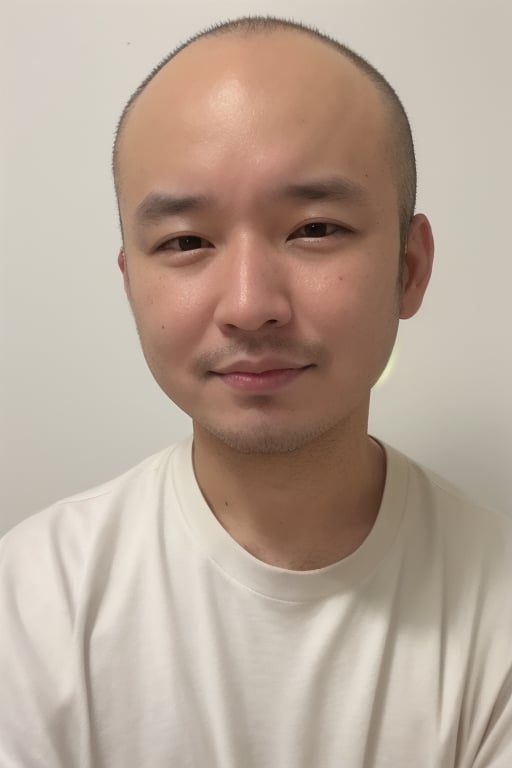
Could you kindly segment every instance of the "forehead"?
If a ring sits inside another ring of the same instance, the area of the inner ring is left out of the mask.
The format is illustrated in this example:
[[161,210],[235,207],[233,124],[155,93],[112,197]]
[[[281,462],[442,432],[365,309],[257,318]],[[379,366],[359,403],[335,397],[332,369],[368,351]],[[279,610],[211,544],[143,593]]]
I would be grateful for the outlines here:
[[183,50],[158,73],[138,98],[127,116],[119,143],[119,174],[122,198],[136,200],[156,186],[218,184],[219,179],[244,190],[268,183],[275,185],[285,173],[290,181],[300,173],[331,173],[338,170],[358,183],[382,173],[390,157],[388,113],[374,84],[347,59],[328,45],[300,33],[284,32],[238,36],[231,34],[203,39]]

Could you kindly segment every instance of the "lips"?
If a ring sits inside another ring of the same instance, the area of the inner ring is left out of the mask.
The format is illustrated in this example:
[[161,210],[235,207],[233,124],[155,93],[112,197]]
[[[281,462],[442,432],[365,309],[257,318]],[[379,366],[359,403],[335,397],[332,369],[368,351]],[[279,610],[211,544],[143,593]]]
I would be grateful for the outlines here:
[[214,372],[222,382],[231,388],[240,392],[267,394],[287,386],[293,382],[313,366],[309,365],[301,365],[290,361],[272,358],[257,361],[239,360]]
[[283,359],[273,358],[265,358],[258,360],[240,360],[226,366],[217,369],[212,372],[222,375],[237,373],[242,374],[261,374],[270,373],[276,371],[299,370],[310,366]]

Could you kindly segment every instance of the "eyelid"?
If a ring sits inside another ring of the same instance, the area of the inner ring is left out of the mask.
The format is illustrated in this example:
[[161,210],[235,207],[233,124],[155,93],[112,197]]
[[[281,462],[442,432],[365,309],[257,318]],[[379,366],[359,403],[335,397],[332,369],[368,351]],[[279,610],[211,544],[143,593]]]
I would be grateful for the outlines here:
[[[181,233],[179,234],[165,239],[155,247],[155,251],[173,251],[179,253],[183,253],[192,252],[206,247],[213,248],[213,244],[206,238],[194,233]],[[188,238],[195,238],[202,241],[208,245],[202,245],[196,248],[181,250],[178,248],[163,247],[173,242],[182,239],[186,239]]]
[[[353,229],[339,222],[335,222],[321,219],[307,221],[305,222],[291,232],[287,239],[287,240],[294,239],[303,239],[320,240],[329,238],[337,235],[353,233]],[[324,225],[327,227],[335,227],[335,231],[329,233],[325,235],[318,237],[304,235],[302,236],[297,236],[296,233],[308,226],[315,225],[315,224]],[[292,236],[296,234],[296,238]]]
[[[307,220],[297,227],[288,235],[287,240],[299,239],[312,240],[321,240],[330,238],[339,235],[353,233],[353,229],[339,222],[329,221],[325,219]],[[206,248],[216,248],[211,241],[199,234],[192,232],[184,232],[165,239],[154,248],[155,251],[169,251],[182,254],[192,252]],[[298,232],[308,226],[319,224],[335,228],[333,231],[321,236],[316,237],[312,235],[297,235]],[[179,240],[189,238],[196,238],[204,243],[198,247],[183,250],[176,248],[169,247],[169,244]]]

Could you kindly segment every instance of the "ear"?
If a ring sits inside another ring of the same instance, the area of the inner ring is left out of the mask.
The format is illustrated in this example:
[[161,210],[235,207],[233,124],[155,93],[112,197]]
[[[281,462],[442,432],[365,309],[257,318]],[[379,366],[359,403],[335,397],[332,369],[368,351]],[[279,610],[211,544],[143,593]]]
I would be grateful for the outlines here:
[[118,255],[117,260],[118,266],[123,276],[125,290],[128,295],[129,293],[129,282],[127,266],[126,260],[126,256],[123,248],[121,248]]
[[407,319],[416,314],[420,307],[430,279],[434,254],[434,243],[431,226],[425,214],[416,214],[410,224],[403,264],[402,289],[400,304],[400,319]]

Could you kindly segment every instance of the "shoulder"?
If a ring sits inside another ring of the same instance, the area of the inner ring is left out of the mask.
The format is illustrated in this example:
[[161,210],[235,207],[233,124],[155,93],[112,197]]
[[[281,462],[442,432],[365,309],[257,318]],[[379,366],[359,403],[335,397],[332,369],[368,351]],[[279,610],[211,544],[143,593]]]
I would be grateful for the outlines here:
[[[56,740],[70,755],[77,745],[70,736],[82,720],[82,699],[77,693],[77,669],[97,618],[104,610],[105,593],[109,588],[114,595],[109,605],[114,615],[118,607],[118,597],[130,592],[125,576],[131,565],[137,566],[138,551],[144,544],[144,536],[151,527],[152,510],[157,506],[173,456],[174,446],[147,459],[117,478],[89,490],[64,499],[18,524],[0,540],[0,625],[3,629],[0,650],[1,699],[10,706],[0,706],[1,754],[3,749],[32,757],[36,764],[52,765]],[[31,727],[32,738],[26,742],[27,722]]]
[[478,549],[489,545],[509,547],[512,545],[512,516],[485,506],[473,499],[462,490],[438,474],[407,458],[409,469],[409,483],[408,494],[409,500],[431,518],[448,537],[455,536],[460,543],[465,542],[468,546],[472,540]]
[[482,505],[448,480],[392,447],[384,443],[388,464],[388,472],[400,477],[405,489],[406,512],[410,517],[422,519],[433,527],[438,525],[438,532],[448,534],[453,531],[464,538],[475,536],[481,541],[482,535],[484,540],[502,538],[508,543],[512,538],[512,507],[509,515]]
[[483,600],[486,593],[493,597],[485,599],[486,606],[493,605],[498,609],[500,600],[506,601],[512,581],[512,517],[501,512],[488,508],[469,497],[466,493],[442,477],[386,445],[390,466],[400,465],[404,485],[403,534],[405,547],[411,562],[432,578],[442,579],[446,589],[453,589],[461,596],[472,591]]
[[[8,636],[0,646],[0,676],[20,679],[25,675],[35,678],[42,675],[55,680],[59,679],[59,654],[68,654],[75,635],[90,616],[97,614],[108,590],[119,595],[119,585],[126,584],[126,574],[138,572],[143,553],[149,549],[150,555],[157,550],[160,508],[173,504],[170,495],[162,502],[163,490],[173,484],[166,481],[173,470],[175,445],[147,459],[117,478],[84,492],[66,498],[19,523],[0,540],[0,625],[8,627]],[[21,667],[12,668],[14,658],[19,658]]]
[[30,576],[39,581],[42,575],[61,583],[64,578],[71,578],[87,557],[88,550],[97,546],[100,541],[113,537],[116,531],[137,518],[137,510],[153,502],[158,493],[158,484],[161,474],[166,472],[171,457],[176,446],[172,446],[145,460],[121,475],[103,484],[63,499],[22,521],[5,534],[0,541],[0,570],[4,584],[11,578],[15,578],[19,586],[21,574],[23,580]]

